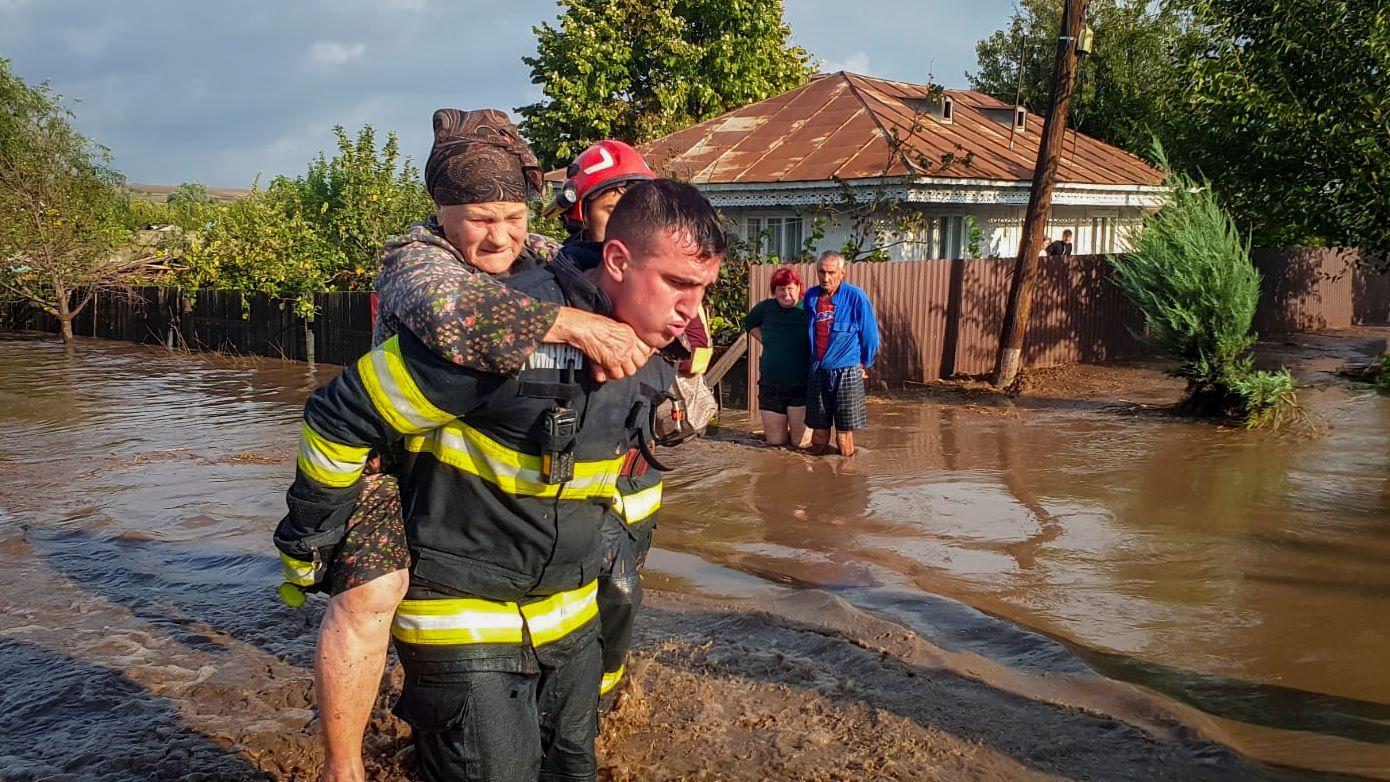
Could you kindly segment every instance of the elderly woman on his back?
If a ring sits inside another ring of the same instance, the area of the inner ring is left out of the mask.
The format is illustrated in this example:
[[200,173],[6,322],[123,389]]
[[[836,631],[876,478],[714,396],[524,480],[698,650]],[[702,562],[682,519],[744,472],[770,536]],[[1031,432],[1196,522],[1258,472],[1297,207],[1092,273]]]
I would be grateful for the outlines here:
[[797,271],[784,266],[774,273],[771,283],[772,297],[755,305],[746,318],[744,326],[752,338],[759,340],[763,346],[759,367],[759,407],[766,440],[769,445],[788,445],[792,448],[799,448],[805,432],[806,385],[810,364],[810,348],[808,340],[809,317],[801,302],[802,284]]

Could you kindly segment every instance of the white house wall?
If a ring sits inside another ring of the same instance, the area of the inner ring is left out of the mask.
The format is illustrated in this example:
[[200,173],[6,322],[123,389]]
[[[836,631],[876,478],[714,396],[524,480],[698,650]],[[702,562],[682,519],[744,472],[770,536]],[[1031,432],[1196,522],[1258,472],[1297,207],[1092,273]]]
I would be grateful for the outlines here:
[[[1073,230],[1073,253],[1123,252],[1129,248],[1129,235],[1142,224],[1144,208],[1134,207],[1055,205],[1045,235],[1049,240],[1060,238],[1063,230]],[[922,209],[926,216],[968,216],[974,218],[981,231],[980,257],[1016,257],[1022,237],[1022,228],[1026,207],[1018,206],[977,204],[970,206]],[[751,208],[725,206],[719,210],[737,229],[742,236],[749,217],[763,218],[799,215],[805,218],[804,235],[810,237],[812,213],[805,206],[789,206],[782,208],[760,206]],[[851,226],[846,222],[832,222],[825,226],[824,234],[813,249],[817,252],[829,249],[838,249],[849,240]],[[894,260],[918,259],[913,245],[897,245],[888,249],[889,256]]]

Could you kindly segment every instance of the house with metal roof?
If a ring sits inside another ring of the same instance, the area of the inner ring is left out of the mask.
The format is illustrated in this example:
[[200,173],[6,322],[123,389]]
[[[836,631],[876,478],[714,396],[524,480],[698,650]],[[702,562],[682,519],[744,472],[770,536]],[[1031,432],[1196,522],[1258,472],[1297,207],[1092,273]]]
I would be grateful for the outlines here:
[[[893,260],[1016,256],[1043,124],[1043,118],[978,92],[937,88],[839,72],[815,77],[805,85],[639,146],[657,172],[692,182],[763,252],[783,258],[796,257],[818,225],[824,233],[810,250],[834,249],[867,232],[868,244]],[[1054,239],[1070,228],[1076,254],[1127,250],[1126,236],[1163,200],[1162,173],[1124,150],[1070,130],[1066,132],[1047,234]]]

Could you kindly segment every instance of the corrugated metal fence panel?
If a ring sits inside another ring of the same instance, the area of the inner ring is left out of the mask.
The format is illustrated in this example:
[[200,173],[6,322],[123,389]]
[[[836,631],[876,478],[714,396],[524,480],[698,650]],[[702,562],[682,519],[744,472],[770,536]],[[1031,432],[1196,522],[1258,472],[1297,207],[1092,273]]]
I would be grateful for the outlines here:
[[1142,354],[1144,349],[1133,335],[1143,324],[1140,316],[1120,290],[1110,282],[1110,266],[1103,255],[1042,258],[1025,347],[1026,366],[1039,367],[1111,361]]
[[1359,251],[1346,248],[1297,248],[1293,249],[1256,249],[1251,256],[1264,279],[1262,300],[1255,319],[1255,328],[1262,334],[1274,335],[1314,329],[1341,328],[1359,324],[1386,323],[1390,318],[1390,277],[1367,271],[1360,266]]
[[[953,373],[947,377],[959,375],[979,375],[991,372],[994,368],[1003,313],[1012,272],[1012,262],[998,259],[974,259],[961,262],[963,269],[957,295],[960,300],[958,321],[953,327],[956,333]],[[943,375],[939,374],[926,380],[940,379]]]
[[369,292],[334,292],[318,294],[314,298],[317,311],[314,324],[316,359],[324,363],[345,365],[354,361],[372,348],[372,317]]
[[1353,322],[1358,325],[1390,323],[1390,275],[1371,273],[1357,268],[1353,280]]

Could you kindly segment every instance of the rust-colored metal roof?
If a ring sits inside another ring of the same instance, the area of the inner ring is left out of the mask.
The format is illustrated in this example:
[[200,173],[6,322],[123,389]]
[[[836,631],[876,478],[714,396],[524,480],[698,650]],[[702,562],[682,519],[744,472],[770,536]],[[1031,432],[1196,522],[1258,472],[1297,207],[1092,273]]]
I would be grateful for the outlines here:
[[[932,97],[929,87],[841,72],[818,77],[798,88],[736,110],[639,146],[654,170],[699,184],[779,183],[824,181],[837,177],[848,180],[902,175],[1017,182],[1031,182],[1043,124],[1042,117],[1029,114],[1024,131],[1016,133],[1010,149],[1012,106],[984,94],[965,90],[944,90],[954,101],[953,122],[946,123],[925,108]],[[1135,155],[1070,129],[1065,135],[1058,182],[1080,184],[1132,186],[1161,184],[1162,174]],[[923,169],[919,160],[940,161],[943,155],[954,155],[958,162],[943,168],[938,163]],[[895,135],[904,141],[896,150],[891,140]],[[973,152],[968,165],[962,159]]]

